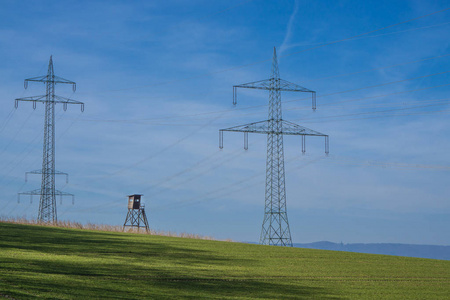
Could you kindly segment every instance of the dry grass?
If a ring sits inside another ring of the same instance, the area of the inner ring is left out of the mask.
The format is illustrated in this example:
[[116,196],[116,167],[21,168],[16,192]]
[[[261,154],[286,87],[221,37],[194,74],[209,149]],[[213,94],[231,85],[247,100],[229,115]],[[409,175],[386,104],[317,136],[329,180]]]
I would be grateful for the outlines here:
[[4,217],[0,216],[0,223],[11,223],[18,224],[35,225],[52,227],[67,228],[71,228],[78,229],[99,231],[114,232],[124,232],[138,234],[145,234],[161,236],[177,237],[195,239],[211,240],[215,240],[214,238],[207,236],[202,236],[197,234],[183,233],[178,233],[167,231],[156,231],[151,229],[148,233],[144,229],[140,229],[127,227],[125,231],[124,231],[122,226],[115,225],[101,224],[94,224],[90,223],[84,224],[78,222],[68,221],[58,221],[55,223],[49,223],[39,222],[36,220],[31,220],[24,218],[20,218]]

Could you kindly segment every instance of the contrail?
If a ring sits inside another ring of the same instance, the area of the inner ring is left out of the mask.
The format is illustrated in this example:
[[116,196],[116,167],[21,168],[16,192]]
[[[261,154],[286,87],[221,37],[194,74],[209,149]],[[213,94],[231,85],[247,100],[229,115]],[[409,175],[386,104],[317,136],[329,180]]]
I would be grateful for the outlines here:
[[290,48],[287,45],[291,38],[292,32],[292,26],[294,22],[296,15],[298,11],[299,5],[299,1],[297,0],[295,2],[294,9],[289,19],[289,21],[287,27],[285,36],[281,46],[279,48],[279,55],[281,56],[285,49]]

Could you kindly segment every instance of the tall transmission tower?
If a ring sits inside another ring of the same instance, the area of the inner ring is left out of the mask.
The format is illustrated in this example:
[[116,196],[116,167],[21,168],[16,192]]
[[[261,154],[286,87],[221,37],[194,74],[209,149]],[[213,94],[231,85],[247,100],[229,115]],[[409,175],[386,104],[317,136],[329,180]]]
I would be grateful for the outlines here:
[[312,93],[312,109],[316,110],[316,95],[314,91],[308,89],[287,81],[280,79],[277,57],[275,48],[274,47],[271,77],[269,79],[233,86],[233,104],[236,105],[237,101],[237,88],[245,88],[267,90],[269,91],[269,98],[268,119],[266,120],[219,130],[219,148],[223,149],[223,131],[244,132],[244,149],[248,150],[248,132],[252,133],[267,134],[267,140],[266,181],[265,192],[265,205],[264,216],[259,244],[285,246],[292,246],[292,241],[287,214],[286,199],[284,154],[283,143],[283,135],[302,135],[302,152],[305,153],[305,136],[320,136],[325,137],[325,153],[328,154],[329,150],[329,136],[282,119],[281,98],[281,91]]
[[56,76],[54,72],[52,56],[50,56],[47,75],[25,79],[24,84],[25,90],[30,82],[41,82],[46,84],[46,94],[42,95],[15,99],[15,106],[17,109],[19,101],[26,101],[33,102],[33,109],[36,109],[36,103],[41,101],[45,106],[45,117],[44,128],[43,151],[42,169],[29,172],[25,174],[42,174],[41,188],[27,192],[19,193],[19,195],[40,195],[40,201],[38,215],[38,222],[53,223],[57,221],[56,196],[73,196],[72,194],[66,193],[55,189],[55,175],[65,175],[67,181],[68,174],[55,170],[55,106],[58,102],[63,104],[63,109],[66,110],[68,104],[81,104],[81,111],[84,111],[84,103],[71,99],[55,95],[55,85],[60,83],[65,84],[71,84],[74,92],[76,89],[76,83],[72,81]]

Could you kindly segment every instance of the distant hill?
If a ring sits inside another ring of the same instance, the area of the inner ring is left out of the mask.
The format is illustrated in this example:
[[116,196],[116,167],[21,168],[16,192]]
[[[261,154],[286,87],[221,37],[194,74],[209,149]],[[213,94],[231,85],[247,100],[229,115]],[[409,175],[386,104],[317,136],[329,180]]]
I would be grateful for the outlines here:
[[446,260],[450,260],[450,246],[426,245],[405,244],[385,243],[372,243],[368,244],[358,243],[350,244],[336,243],[325,241],[318,242],[301,244],[303,243],[293,243],[294,247],[303,248],[340,251],[355,252],[361,253],[378,254],[412,257]]

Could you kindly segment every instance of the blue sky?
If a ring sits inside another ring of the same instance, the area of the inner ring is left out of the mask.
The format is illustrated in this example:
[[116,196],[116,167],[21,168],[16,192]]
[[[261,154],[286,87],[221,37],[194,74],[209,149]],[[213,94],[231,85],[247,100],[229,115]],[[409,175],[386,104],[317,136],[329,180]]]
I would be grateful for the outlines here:
[[225,132],[223,151],[218,148],[218,129],[267,119],[268,92],[240,89],[237,107],[232,107],[232,85],[269,78],[273,48],[277,46],[281,78],[317,91],[317,111],[313,112],[305,94],[282,93],[283,119],[330,135],[330,156],[324,157],[323,139],[307,138],[307,154],[301,156],[301,138],[288,136],[284,138],[286,169],[287,206],[293,242],[331,241],[376,243],[383,242],[450,245],[450,209],[448,184],[450,180],[449,133],[450,10],[447,1],[124,1],[8,1],[0,0],[0,102],[0,212],[2,216],[36,218],[39,199],[22,198],[17,204],[17,193],[40,188],[40,178],[35,176],[24,182],[24,172],[41,168],[44,107],[22,103],[14,110],[14,98],[44,94],[44,85],[32,84],[24,91],[23,79],[46,74],[49,56],[53,55],[55,74],[78,83],[75,94],[68,86],[56,86],[56,94],[85,102],[85,112],[72,105],[65,113],[59,105],[56,109],[56,168],[71,175],[67,185],[62,177],[57,179],[57,188],[76,195],[75,205],[67,198],[57,207],[59,220],[113,224],[124,224],[128,194],[142,193],[151,227],[157,230],[192,233],[239,241],[258,241],[263,217],[266,141],[263,135],[249,135],[249,151],[243,151],[243,135]]

